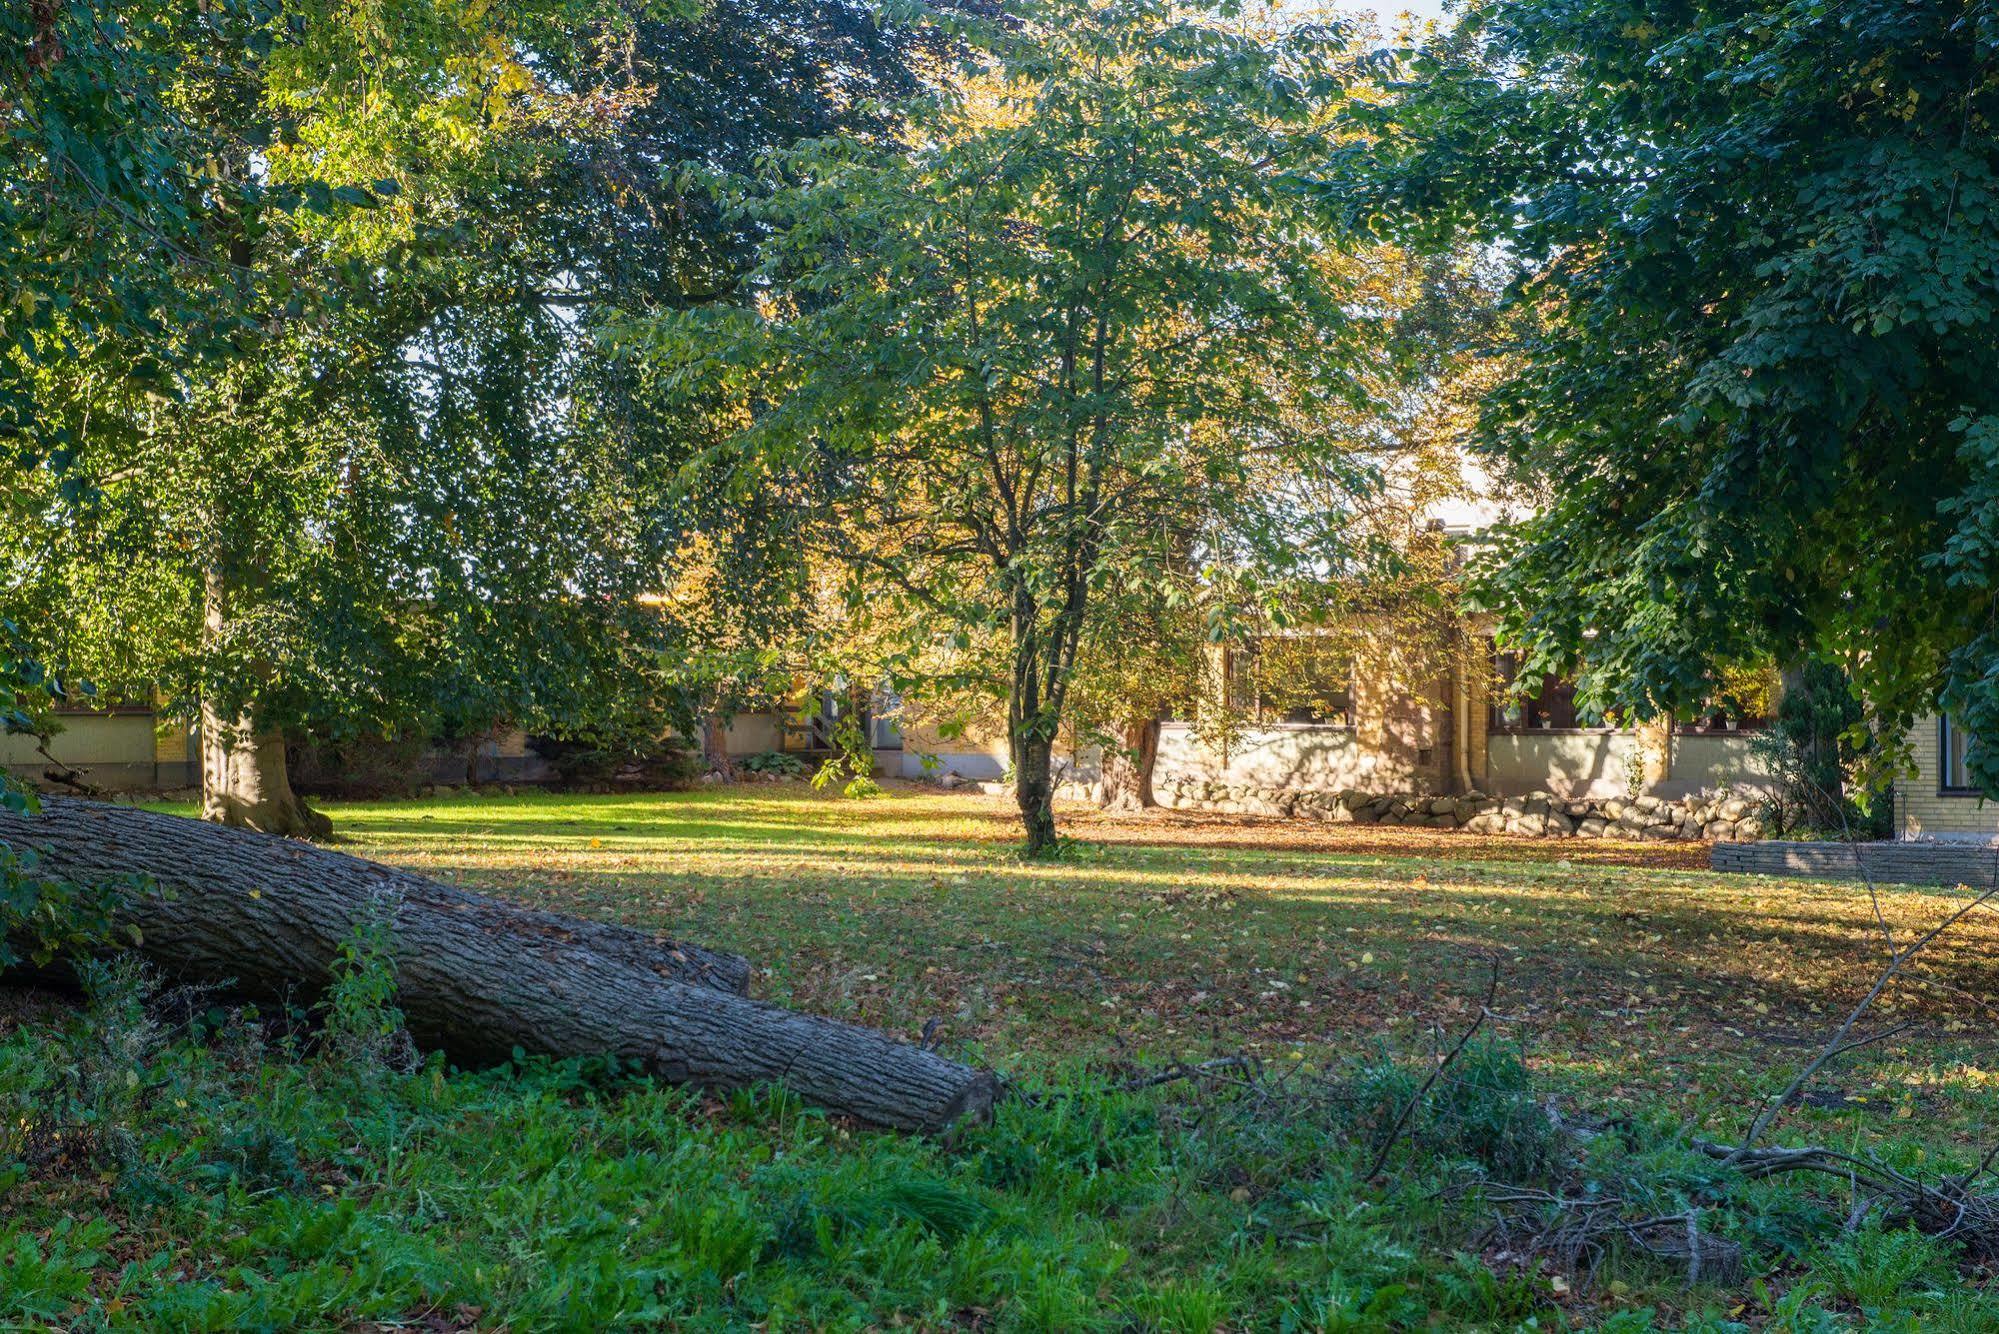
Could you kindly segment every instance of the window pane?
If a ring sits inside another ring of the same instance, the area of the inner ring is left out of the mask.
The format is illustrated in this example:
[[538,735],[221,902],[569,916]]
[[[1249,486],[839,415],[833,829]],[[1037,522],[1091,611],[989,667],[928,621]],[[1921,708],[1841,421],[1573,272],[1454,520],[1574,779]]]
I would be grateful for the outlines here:
[[1945,718],[1942,722],[1942,785],[1947,788],[1962,789],[1971,787],[1966,760],[1968,745],[1968,735]]

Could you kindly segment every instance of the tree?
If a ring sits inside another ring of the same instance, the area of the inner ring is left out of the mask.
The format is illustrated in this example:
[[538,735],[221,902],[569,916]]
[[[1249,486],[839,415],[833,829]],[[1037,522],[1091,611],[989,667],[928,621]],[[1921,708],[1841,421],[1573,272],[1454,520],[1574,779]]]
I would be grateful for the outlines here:
[[979,55],[971,74],[910,108],[907,149],[840,138],[803,145],[777,158],[781,182],[752,213],[767,228],[756,308],[635,322],[617,336],[646,354],[662,384],[741,403],[745,420],[702,461],[746,496],[774,470],[806,472],[816,491],[798,536],[846,564],[863,595],[937,643],[992,634],[1004,645],[1009,749],[1030,850],[1054,846],[1052,757],[1092,604],[1116,565],[1122,579],[1158,577],[1177,557],[1170,534],[1226,512],[1248,558],[1291,566],[1322,559],[1337,539],[1337,511],[1254,488],[1259,458],[1332,484],[1344,472],[1323,439],[1294,431],[1296,405],[1347,393],[1362,317],[1345,308],[1336,252],[1298,182],[1331,151],[1348,63],[1338,31],[1307,23],[1274,34],[1160,4],[1057,0],[1012,12],[1003,28],[974,30]]
[[1732,665],[1817,659],[1851,673],[1884,736],[1900,737],[1917,714],[1942,706],[1973,735],[1969,764],[1988,793],[1999,795],[1999,390],[1999,133],[1999,8],[1984,0],[1636,4],[1630,0],[1484,0],[1415,59],[1408,94],[1382,117],[1382,140],[1365,168],[1385,213],[1418,237],[1492,240],[1517,262],[1515,369],[1489,398],[1483,438],[1539,510],[1509,532],[1487,567],[1487,591],[1533,677],[1579,665],[1579,703],[1649,717],[1702,706]]
[[[163,152],[175,190],[131,213],[190,216],[178,281],[196,307],[220,310],[225,334],[198,354],[161,314],[123,344],[100,336],[40,374],[35,419],[65,431],[81,484],[33,478],[0,530],[18,572],[5,604],[61,662],[136,693],[161,687],[170,710],[202,718],[206,812],[213,818],[291,833],[324,827],[291,793],[284,754],[300,737],[481,736],[511,724],[626,750],[687,717],[671,644],[700,626],[670,623],[638,600],[669,582],[661,561],[689,522],[665,486],[696,431],[634,402],[616,364],[586,354],[603,311],[691,305],[728,296],[743,265],[739,223],[687,198],[671,167],[686,156],[744,167],[776,143],[842,125],[877,134],[887,118],[871,99],[910,92],[913,38],[843,0],[787,8],[730,0],[708,8],[542,0],[480,9],[239,4],[164,10],[113,50],[141,67],[175,137]],[[129,373],[142,360],[174,367],[172,391],[161,398]]]

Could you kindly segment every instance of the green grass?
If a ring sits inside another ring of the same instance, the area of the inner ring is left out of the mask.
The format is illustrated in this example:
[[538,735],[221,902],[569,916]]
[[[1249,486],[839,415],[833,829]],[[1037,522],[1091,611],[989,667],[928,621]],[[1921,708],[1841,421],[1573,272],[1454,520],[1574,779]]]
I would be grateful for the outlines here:
[[[487,797],[331,807],[346,850],[566,911],[660,927],[752,958],[758,994],[909,1034],[938,1018],[949,1052],[993,1065],[1016,1085],[995,1122],[937,1143],[844,1126],[771,1091],[720,1096],[663,1088],[587,1061],[469,1073],[384,1066],[358,1044],[212,1010],[186,1030],[159,1031],[119,985],[87,1013],[28,1006],[0,1034],[0,1328],[695,1328],[1294,1329],[1664,1327],[1736,1320],[1782,1327],[1993,1328],[1999,1308],[1961,1278],[1950,1247],[1891,1231],[1839,1232],[1853,1202],[1835,1188],[1723,1180],[1681,1144],[1688,1124],[1726,1136],[1865,987],[1882,953],[1873,907],[1856,887],[1714,876],[1688,848],[1534,843],[1169,814],[1117,819],[1071,812],[1077,843],[1059,863],[1022,862],[1003,802],[898,789],[877,801],[842,802],[788,784],[659,796]],[[1891,1153],[1913,1168],[1975,1161],[1998,1105],[1986,1049],[1996,929],[1977,915],[1888,996],[1886,1018],[1919,1026],[1837,1064],[1779,1136]],[[1587,1284],[1484,1243],[1486,1210],[1439,1188],[1482,1171],[1521,1181],[1571,1159],[1592,1184],[1666,1211],[1692,1201],[1751,1254],[1749,1282],[1687,1291],[1654,1264],[1617,1255]],[[1445,1034],[1462,1027],[1482,998],[1491,960],[1507,1025],[1440,1086],[1382,1183],[1358,1181],[1372,1148]],[[1181,1082],[1128,1093],[1111,1087],[1134,1072],[1222,1054],[1251,1054],[1269,1071],[1262,1090]],[[1882,916],[1904,936],[1948,912],[1948,895],[1891,889]],[[380,1028],[364,967],[331,1018],[335,1036]],[[1615,1131],[1582,1146],[1547,1138],[1546,1097]]]

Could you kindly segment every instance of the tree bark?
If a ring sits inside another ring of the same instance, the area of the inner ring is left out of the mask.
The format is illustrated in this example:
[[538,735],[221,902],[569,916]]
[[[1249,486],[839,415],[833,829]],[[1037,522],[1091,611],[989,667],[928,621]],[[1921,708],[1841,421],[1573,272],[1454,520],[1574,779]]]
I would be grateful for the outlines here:
[[702,744],[704,760],[711,771],[719,775],[723,782],[733,782],[736,778],[734,767],[727,750],[726,737],[726,723],[719,713],[710,713],[704,716],[702,727]]
[[177,980],[229,985],[251,999],[312,1001],[329,985],[338,950],[368,913],[385,913],[390,927],[400,1006],[414,1040],[468,1063],[502,1061],[517,1049],[550,1056],[613,1055],[668,1081],[726,1088],[776,1080],[810,1102],[875,1125],[936,1132],[962,1116],[986,1116],[998,1092],[994,1077],[885,1034],[747,999],[749,966],[743,958],[669,940],[652,932],[535,911],[300,842],[119,806],[51,796],[37,815],[0,814],[0,841],[39,849],[41,873],[83,883],[150,875],[161,892],[131,893],[120,919],[140,931],[139,952]]
[[1123,726],[1120,746],[1106,748],[1103,754],[1101,806],[1106,809],[1131,810],[1152,808],[1157,805],[1153,784],[1160,737],[1160,723],[1156,718],[1128,722]]
[[1058,840],[1053,813],[1052,740],[1035,735],[1028,729],[1018,729],[1010,739],[1011,757],[1015,771],[1016,797],[1026,836],[1026,851],[1031,856],[1043,855],[1055,849]]
[[202,786],[202,818],[211,822],[288,837],[325,838],[331,834],[331,822],[323,813],[311,810],[291,789],[283,737],[273,733],[257,733],[248,719],[226,719],[204,704],[201,720]]
[[[290,837],[321,838],[331,836],[331,822],[324,814],[310,810],[291,788],[282,734],[260,727],[248,716],[226,716],[204,699],[200,719],[202,817],[210,822]],[[212,644],[226,633],[229,614],[228,583],[217,562],[206,571],[204,593],[204,638]]]

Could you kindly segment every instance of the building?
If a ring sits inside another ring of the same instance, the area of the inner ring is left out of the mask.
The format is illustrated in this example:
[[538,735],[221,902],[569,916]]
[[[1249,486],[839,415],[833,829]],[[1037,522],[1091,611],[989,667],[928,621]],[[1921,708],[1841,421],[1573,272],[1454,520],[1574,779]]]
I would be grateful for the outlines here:
[[1894,809],[1895,827],[1899,838],[1989,842],[1999,840],[1999,803],[1986,801],[1971,783],[1965,766],[1966,734],[1944,717],[1930,717],[1917,722],[1910,739],[1915,771],[1896,785]]

